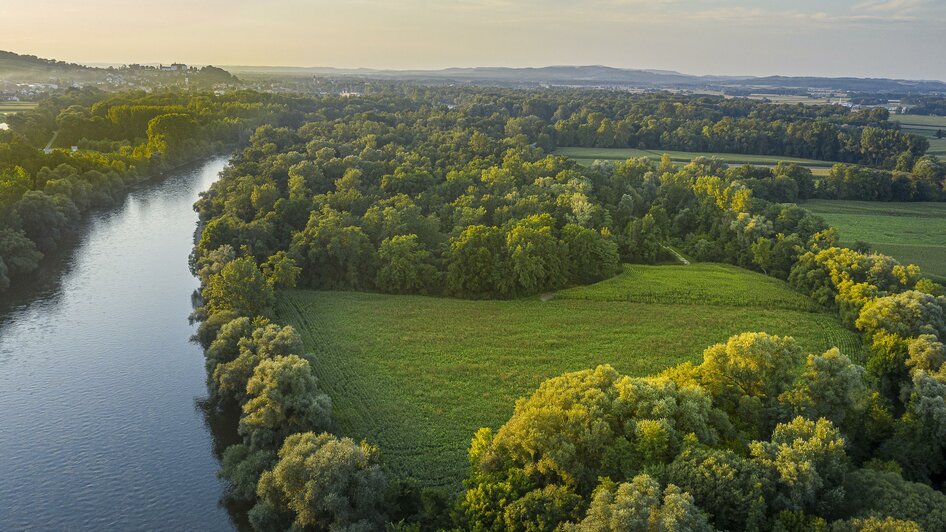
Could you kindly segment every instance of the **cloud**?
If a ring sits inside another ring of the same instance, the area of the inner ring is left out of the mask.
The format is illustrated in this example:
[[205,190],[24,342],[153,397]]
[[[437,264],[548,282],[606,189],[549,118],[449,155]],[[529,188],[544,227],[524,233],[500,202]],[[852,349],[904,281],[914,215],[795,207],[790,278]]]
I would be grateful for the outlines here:
[[946,24],[946,3],[941,0],[866,0],[854,5],[850,11],[861,14],[855,16],[869,16],[891,21],[913,21],[926,24]]
[[[812,10],[798,4],[782,7],[756,7],[744,0],[398,0],[347,0],[348,4],[371,10],[376,14],[383,12],[409,15],[414,19],[453,15],[493,25],[573,23],[577,22],[642,26],[658,24],[678,24],[682,22],[754,25],[762,27],[777,27],[807,25],[811,27],[834,25],[862,26],[884,24],[939,24],[946,21],[946,12],[938,12],[940,1],[946,7],[946,0],[845,0],[843,4],[815,3]],[[304,4],[312,0],[288,0]]]
[[860,10],[872,12],[889,13],[902,13],[913,12],[923,7],[927,3],[926,0],[870,0],[858,4],[854,6],[853,10]]
[[733,5],[709,9],[690,11],[683,13],[683,17],[694,21],[767,25],[801,24],[820,25],[865,25],[919,23],[941,23],[941,18],[928,15],[922,17],[916,11],[925,4],[925,0],[873,0],[852,7],[848,12],[841,12],[789,10],[777,10]]
[[[809,27],[815,29],[831,26],[874,26],[886,24],[905,25],[909,24],[929,26],[946,22],[946,12],[937,12],[937,5],[927,0],[859,0],[849,0],[846,6],[818,4],[807,10],[803,6],[761,7],[737,0],[545,0],[516,0],[515,4],[522,9],[521,15],[547,20],[596,22],[602,24],[632,25],[679,24],[684,23],[738,25],[764,27]],[[462,3],[479,4],[509,5],[510,0],[454,0]]]

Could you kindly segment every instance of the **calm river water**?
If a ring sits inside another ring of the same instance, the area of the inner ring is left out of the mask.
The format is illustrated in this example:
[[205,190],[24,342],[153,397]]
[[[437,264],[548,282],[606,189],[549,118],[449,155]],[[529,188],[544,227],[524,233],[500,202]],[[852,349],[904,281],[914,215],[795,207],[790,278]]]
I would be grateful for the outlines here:
[[178,171],[166,179],[132,190],[121,207],[93,215],[74,248],[46,262],[41,280],[0,295],[0,530],[232,530],[227,510],[217,504],[222,492],[212,439],[197,401],[206,395],[202,354],[199,346],[188,341],[195,328],[188,321],[193,290],[199,285],[186,266],[197,218],[192,206],[199,192],[208,188],[227,161],[224,157]]

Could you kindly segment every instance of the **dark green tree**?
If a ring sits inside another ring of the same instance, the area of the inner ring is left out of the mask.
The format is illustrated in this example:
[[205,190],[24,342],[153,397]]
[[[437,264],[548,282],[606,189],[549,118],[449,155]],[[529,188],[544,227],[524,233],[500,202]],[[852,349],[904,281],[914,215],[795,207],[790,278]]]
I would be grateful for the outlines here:
[[431,264],[432,254],[422,246],[415,234],[393,236],[382,241],[378,251],[379,265],[376,283],[377,287],[387,293],[425,293],[429,291],[436,291],[438,284],[438,273],[435,267]]

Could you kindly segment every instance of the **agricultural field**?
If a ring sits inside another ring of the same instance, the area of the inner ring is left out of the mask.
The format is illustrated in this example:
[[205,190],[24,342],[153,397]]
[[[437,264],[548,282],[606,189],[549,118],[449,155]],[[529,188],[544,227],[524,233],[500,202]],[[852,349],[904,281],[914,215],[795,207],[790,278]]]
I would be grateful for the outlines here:
[[846,97],[814,97],[802,95],[787,95],[777,94],[753,93],[747,98],[757,100],[767,100],[774,104],[794,104],[817,105],[826,105],[839,104],[850,100]]
[[790,157],[702,152],[692,152],[657,150],[647,150],[631,148],[599,148],[567,147],[555,150],[555,154],[571,158],[585,165],[589,165],[596,160],[618,160],[622,161],[631,158],[646,157],[658,161],[664,153],[668,154],[672,161],[679,163],[688,163],[698,157],[716,158],[730,165],[739,165],[748,164],[762,166],[773,166],[780,162],[793,162],[811,168],[815,174],[826,174],[833,164],[832,162]]
[[936,138],[937,131],[942,130],[946,133],[946,117],[936,116],[912,115],[893,115],[890,120],[899,122],[903,131],[912,133],[926,137],[930,144],[930,148],[927,153],[941,157],[946,158],[946,136],[941,139]]
[[320,383],[333,399],[338,432],[379,444],[389,470],[399,478],[413,478],[426,486],[457,488],[467,468],[466,450],[475,431],[482,426],[497,428],[510,417],[516,399],[529,394],[546,378],[607,363],[628,375],[649,375],[685,361],[700,362],[703,349],[742,331],[759,331],[794,336],[808,351],[819,352],[836,345],[856,358],[862,357],[859,336],[843,328],[835,318],[779,281],[727,265],[695,264],[687,266],[626,266],[621,276],[592,286],[573,288],[544,296],[505,301],[474,301],[431,297],[295,290],[280,292],[277,313],[279,321],[296,326],[314,357]]
[[941,281],[946,280],[946,203],[913,203],[813,200],[803,203],[804,207],[821,216],[831,225],[838,228],[843,243],[851,244],[857,241],[866,242],[879,251],[892,256],[905,263],[919,264],[923,272]]

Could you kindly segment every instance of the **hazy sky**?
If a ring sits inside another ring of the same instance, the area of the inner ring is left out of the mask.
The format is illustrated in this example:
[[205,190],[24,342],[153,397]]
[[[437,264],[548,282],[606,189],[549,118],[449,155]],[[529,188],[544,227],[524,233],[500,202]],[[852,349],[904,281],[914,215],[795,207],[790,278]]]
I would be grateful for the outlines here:
[[140,63],[181,61],[189,64],[272,65],[399,68],[439,68],[451,66],[540,66],[558,64],[602,64],[619,67],[667,69],[696,74],[767,74],[898,77],[946,80],[946,0],[386,0],[41,0],[0,0],[0,49],[78,62]]

